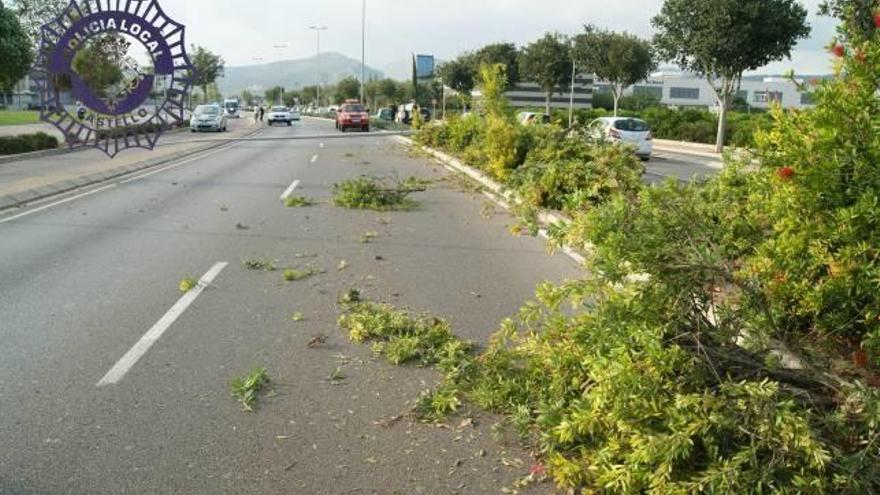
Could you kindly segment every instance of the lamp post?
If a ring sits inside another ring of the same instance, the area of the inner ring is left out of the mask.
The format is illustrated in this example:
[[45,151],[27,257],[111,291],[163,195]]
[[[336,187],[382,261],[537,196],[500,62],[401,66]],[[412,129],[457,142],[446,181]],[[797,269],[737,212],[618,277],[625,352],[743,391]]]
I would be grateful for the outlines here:
[[317,100],[316,103],[317,109],[320,109],[320,96],[321,88],[320,65],[320,35],[321,31],[328,30],[327,26],[311,26],[308,28],[316,31],[317,39],[316,73]]
[[360,97],[361,104],[366,105],[365,96],[365,84],[366,83],[365,76],[366,72],[365,65],[365,30],[366,8],[366,0],[362,0],[362,63],[361,74]]
[[[282,51],[282,57],[283,59],[285,49],[289,46],[287,45],[289,44],[284,43],[280,44],[273,45],[274,48]],[[279,106],[284,106],[283,100],[285,89],[282,83],[280,86],[280,97]],[[285,73],[284,69],[281,70],[282,74]],[[282,59],[282,65],[284,62]]]

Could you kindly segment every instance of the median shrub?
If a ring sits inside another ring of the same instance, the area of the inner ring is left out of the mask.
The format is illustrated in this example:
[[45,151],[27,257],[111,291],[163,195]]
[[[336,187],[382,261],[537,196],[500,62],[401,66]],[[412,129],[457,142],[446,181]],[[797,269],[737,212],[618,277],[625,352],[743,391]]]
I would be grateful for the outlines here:
[[[729,163],[721,175],[704,183],[682,184],[672,181],[628,194],[615,194],[575,215],[571,223],[552,228],[553,242],[590,247],[583,280],[539,286],[534,302],[526,304],[517,317],[504,322],[483,353],[444,376],[435,393],[418,402],[433,417],[443,417],[465,400],[505,416],[563,490],[586,493],[880,493],[880,250],[880,127],[880,105],[875,92],[880,83],[880,27],[875,27],[874,10],[855,0],[835,0],[828,7],[844,19],[839,41],[844,48],[837,78],[818,86],[814,111],[773,111],[769,130],[757,132],[755,159]],[[544,147],[548,156],[578,155],[578,148]],[[540,184],[546,174],[536,173],[523,184]],[[566,187],[567,181],[553,180],[554,187]]]
[[50,149],[54,149],[59,146],[59,142],[57,138],[42,132],[38,133],[7,137],[0,137],[0,155],[10,155],[26,153]]

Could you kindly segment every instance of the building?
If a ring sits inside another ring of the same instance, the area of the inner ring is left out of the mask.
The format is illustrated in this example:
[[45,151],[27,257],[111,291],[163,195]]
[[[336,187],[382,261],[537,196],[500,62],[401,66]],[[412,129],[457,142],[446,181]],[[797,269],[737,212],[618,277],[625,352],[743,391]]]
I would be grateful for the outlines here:
[[9,108],[18,110],[39,108],[40,100],[38,86],[28,75],[13,87],[11,91],[4,94],[0,93],[0,105],[5,105]]
[[[650,78],[627,89],[625,96],[642,95],[658,99],[662,105],[680,108],[697,108],[717,110],[717,102],[714,92],[705,79],[690,73],[664,71],[652,74]],[[812,106],[813,102],[809,93],[801,91],[797,84],[790,79],[778,77],[767,77],[759,79],[744,79],[736,96],[746,102],[751,108],[767,109],[776,101],[786,108],[803,108]],[[594,91],[610,91],[610,84],[598,82]]]
[[[505,94],[511,106],[516,108],[531,107],[544,108],[546,101],[546,97],[544,91],[536,83],[520,82]],[[592,75],[580,75],[575,78],[574,93],[574,109],[591,109],[594,80]],[[551,97],[551,108],[569,108],[571,101],[571,94],[568,85],[564,87],[557,88],[557,92]]]

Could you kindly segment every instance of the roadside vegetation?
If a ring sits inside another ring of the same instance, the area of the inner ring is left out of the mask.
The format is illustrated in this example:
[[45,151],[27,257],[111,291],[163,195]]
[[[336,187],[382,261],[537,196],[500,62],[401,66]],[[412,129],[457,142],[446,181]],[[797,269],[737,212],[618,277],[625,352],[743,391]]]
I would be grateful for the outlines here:
[[[589,253],[583,279],[558,285],[543,284],[517,317],[504,322],[480,355],[460,354],[456,365],[445,366],[440,386],[418,403],[427,418],[443,418],[467,402],[504,415],[526,443],[534,447],[548,473],[562,489],[619,493],[880,493],[880,294],[877,290],[880,199],[880,100],[880,18],[861,1],[839,0],[824,7],[843,22],[834,49],[837,77],[814,86],[814,111],[771,111],[768,129],[756,133],[754,156],[741,163],[729,162],[722,174],[704,183],[645,186],[629,179],[637,163],[626,151],[599,143],[583,144],[581,137],[547,125],[541,130],[516,125],[502,107],[493,108],[491,85],[499,69],[482,71],[490,101],[484,117],[474,115],[421,129],[417,142],[444,149],[506,184],[523,203],[563,210],[572,221],[550,227],[553,246],[577,246]],[[361,335],[395,335],[388,318],[365,318]],[[559,173],[568,159],[604,179]]]
[[300,196],[294,196],[286,199],[285,202],[285,206],[289,208],[306,207],[313,206],[317,203],[313,199]]
[[0,137],[0,155],[11,155],[59,148],[59,142],[57,138],[42,132],[37,133],[6,137]]
[[37,111],[29,111],[7,110],[0,108],[0,126],[13,125],[24,125],[40,123],[40,113]]

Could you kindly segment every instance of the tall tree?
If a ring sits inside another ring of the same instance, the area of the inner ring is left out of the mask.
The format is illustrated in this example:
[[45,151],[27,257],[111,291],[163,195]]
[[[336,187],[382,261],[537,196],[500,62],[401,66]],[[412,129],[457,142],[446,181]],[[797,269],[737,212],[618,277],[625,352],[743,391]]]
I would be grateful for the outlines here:
[[254,96],[251,91],[246,89],[241,91],[239,98],[242,105],[249,106],[253,104],[254,100]]
[[654,58],[653,49],[649,42],[627,33],[618,33],[600,29],[587,25],[584,32],[575,38],[574,49],[574,59],[585,71],[593,73],[599,79],[610,83],[612,88],[614,116],[618,116],[619,102],[625,89],[647,78],[657,65]]
[[130,44],[124,37],[114,33],[103,33],[88,40],[82,48],[76,52],[72,62],[72,68],[83,80],[91,88],[100,96],[104,98],[113,96],[113,87],[121,83],[125,77],[124,66]]
[[350,99],[358,99],[360,94],[360,81],[351,75],[340,80],[336,85],[334,96],[337,103],[341,103]]
[[33,54],[30,41],[25,31],[13,11],[3,6],[0,0],[0,91],[4,96],[4,104],[6,104],[6,93],[12,89],[18,81],[22,79],[27,73],[33,60]]
[[446,62],[439,66],[438,73],[444,85],[459,93],[467,106],[475,83],[475,74],[472,68],[468,55],[463,55],[454,60]]
[[225,62],[222,57],[201,46],[191,45],[190,52],[191,62],[195,72],[193,76],[193,84],[202,89],[203,96],[207,102],[209,86],[215,83],[218,79],[223,77],[225,72]]
[[474,77],[478,77],[480,68],[485,65],[491,66],[498,64],[505,66],[507,90],[520,81],[519,53],[514,43],[495,43],[487,45],[473,53],[473,54],[466,59],[473,65],[472,69]]
[[559,92],[560,88],[568,86],[572,70],[572,60],[569,45],[559,33],[547,33],[544,37],[526,46],[520,54],[519,68],[522,72],[523,79],[537,83],[545,93],[545,112],[550,115],[551,99],[554,93]]
[[394,104],[400,100],[401,96],[400,87],[393,79],[386,78],[379,81],[378,87],[379,95],[382,100],[383,104],[387,105]]
[[10,4],[10,9],[15,13],[19,20],[25,33],[30,40],[31,45],[35,50],[40,46],[41,27],[59,16],[69,4],[69,0],[12,0]]
[[654,42],[661,57],[675,63],[684,70],[695,72],[706,78],[716,97],[719,109],[719,118],[716,148],[719,153],[723,150],[727,126],[727,112],[740,85],[743,72],[757,69],[773,61],[788,57],[796,42],[808,36],[811,30],[806,22],[807,10],[795,0],[666,0],[659,15],[651,20],[657,31]]

